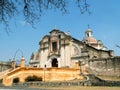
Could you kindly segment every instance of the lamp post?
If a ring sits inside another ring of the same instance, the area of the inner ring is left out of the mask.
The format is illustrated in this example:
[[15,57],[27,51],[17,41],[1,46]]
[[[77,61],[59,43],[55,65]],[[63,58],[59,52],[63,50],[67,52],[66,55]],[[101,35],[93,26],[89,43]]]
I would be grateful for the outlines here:
[[18,52],[20,52],[22,56],[23,59],[23,54],[22,50],[19,49],[15,52],[14,57],[12,62],[12,66],[14,70],[16,66],[16,60],[15,59]]
[[46,64],[44,66],[44,83],[45,81],[45,76]]
[[23,57],[23,53],[22,50],[19,49],[15,52],[13,60],[14,59],[15,61],[15,58],[18,52],[20,52],[22,57]]
[[83,61],[79,60],[79,64],[80,70],[80,75],[82,75],[82,62]]

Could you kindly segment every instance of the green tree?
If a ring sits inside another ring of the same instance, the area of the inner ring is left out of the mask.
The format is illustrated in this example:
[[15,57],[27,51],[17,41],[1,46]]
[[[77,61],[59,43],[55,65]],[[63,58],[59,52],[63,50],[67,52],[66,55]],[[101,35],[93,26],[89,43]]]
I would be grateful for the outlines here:
[[32,53],[30,60],[34,59],[34,53]]
[[34,75],[33,76],[29,76],[25,78],[26,83],[27,82],[34,81],[42,81],[42,77],[38,77]]

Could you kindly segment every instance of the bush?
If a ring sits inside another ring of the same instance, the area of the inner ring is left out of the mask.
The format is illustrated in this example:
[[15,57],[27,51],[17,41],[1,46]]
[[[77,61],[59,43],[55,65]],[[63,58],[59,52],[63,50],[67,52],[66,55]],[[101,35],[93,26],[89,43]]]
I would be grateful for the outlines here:
[[26,82],[33,81],[42,81],[42,78],[40,77],[38,77],[34,75],[32,76],[28,76],[25,80]]
[[0,83],[2,83],[3,79],[0,79]]
[[17,77],[13,79],[13,83],[18,83],[19,82],[19,78]]

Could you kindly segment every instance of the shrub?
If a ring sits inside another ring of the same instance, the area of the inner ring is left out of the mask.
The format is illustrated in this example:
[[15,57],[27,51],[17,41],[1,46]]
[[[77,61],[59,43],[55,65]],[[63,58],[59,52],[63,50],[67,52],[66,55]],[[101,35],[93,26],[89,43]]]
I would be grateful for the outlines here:
[[28,76],[25,80],[26,82],[33,81],[42,81],[42,78],[40,77],[38,77],[34,75],[32,76]]
[[19,78],[17,77],[13,79],[13,83],[18,83],[19,82]]
[[3,79],[0,79],[0,83],[2,83]]

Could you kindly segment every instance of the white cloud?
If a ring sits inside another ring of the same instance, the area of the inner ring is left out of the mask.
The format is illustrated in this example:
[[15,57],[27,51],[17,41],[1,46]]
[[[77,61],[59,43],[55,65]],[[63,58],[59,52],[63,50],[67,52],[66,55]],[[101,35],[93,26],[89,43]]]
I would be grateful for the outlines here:
[[19,21],[19,23],[23,26],[29,26],[31,24],[25,21]]

